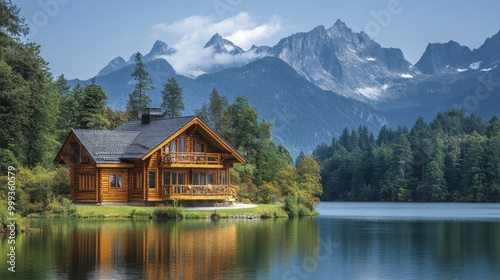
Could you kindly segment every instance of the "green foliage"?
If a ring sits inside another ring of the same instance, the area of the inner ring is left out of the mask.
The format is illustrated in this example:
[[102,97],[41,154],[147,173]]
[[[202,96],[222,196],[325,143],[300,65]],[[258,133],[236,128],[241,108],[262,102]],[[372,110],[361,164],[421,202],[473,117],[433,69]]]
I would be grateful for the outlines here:
[[500,201],[500,141],[498,137],[500,129],[500,122],[496,116],[486,123],[473,114],[467,116],[463,111],[454,109],[439,114],[429,125],[420,117],[410,131],[400,127],[396,130],[392,130],[385,126],[381,128],[376,142],[361,129],[351,132],[345,129],[338,141],[335,137],[330,145],[320,144],[313,153],[321,160],[321,175],[324,192],[322,198],[328,200],[377,201],[430,201],[434,202],[447,201]]
[[272,210],[264,209],[263,211],[263,215],[262,213],[261,218],[288,218],[289,216],[287,212],[280,207],[280,208]]
[[[292,156],[284,146],[275,144],[271,139],[271,131],[272,123],[263,120],[259,121],[258,111],[250,105],[246,97],[237,97],[232,105],[214,89],[211,94],[209,103],[204,105],[195,112],[199,117],[213,128],[244,156],[249,162],[245,165],[236,165],[231,171],[231,182],[239,187],[239,200],[245,203],[255,202],[262,203],[270,203],[281,202],[289,197],[301,196],[300,204],[309,211],[302,210],[302,214],[313,211],[315,206],[319,201],[318,196],[322,195],[322,187],[320,183],[320,166],[315,158],[303,154],[297,161],[297,167],[292,166],[293,162]],[[265,213],[265,217],[272,217],[274,213]],[[283,213],[278,213],[277,216],[283,216]]]
[[165,117],[179,117],[183,114],[181,112],[185,109],[183,101],[183,94],[182,89],[176,80],[174,76],[168,79],[166,84],[164,84],[164,88],[161,93],[162,95],[162,103],[161,105],[163,109]]
[[157,206],[153,212],[153,217],[157,219],[182,219],[183,217],[182,208],[178,207],[166,206]]
[[106,114],[105,112],[106,118],[106,129],[111,130],[115,129],[117,127],[122,123],[126,121],[128,117],[126,113],[120,110],[115,110],[109,107],[106,107]]
[[[59,167],[48,170],[39,165],[33,168],[27,168],[21,167],[16,169],[16,212],[21,215],[25,216],[32,213],[50,212],[51,213],[57,212],[57,205],[60,204],[60,208],[65,210],[65,215],[69,215],[74,212],[69,206],[71,203],[69,200],[69,169],[66,167]],[[8,191],[7,177],[3,175],[0,179],[1,188],[0,199],[6,199],[6,195]]]
[[147,95],[147,91],[155,89],[152,85],[152,81],[147,70],[146,64],[142,61],[142,57],[139,51],[135,56],[135,60],[136,66],[134,72],[130,75],[136,80],[136,84],[133,91],[129,95],[129,99],[127,103],[126,110],[129,120],[139,120],[141,117],[142,110],[147,107],[148,107],[151,101],[150,97]]
[[84,87],[84,93],[83,104],[81,104],[81,128],[86,129],[92,129],[101,130],[107,128],[108,126],[106,103],[108,97],[106,93],[103,88],[99,85],[95,84],[93,80],[93,83]]
[[[12,155],[16,158],[19,163],[31,166],[41,163],[49,166],[53,154],[58,147],[57,137],[54,133],[56,130],[59,96],[52,82],[52,78],[46,63],[40,55],[40,47],[36,44],[23,42],[22,37],[28,33],[28,29],[24,19],[19,16],[19,9],[9,1],[0,1],[0,119],[2,126],[0,130],[0,150],[11,150],[11,155],[2,151],[2,160],[12,160]],[[2,161],[0,165],[4,166],[14,163]]]
[[226,97],[221,97],[215,87],[210,95],[209,104],[204,104],[201,108],[196,110],[196,115],[211,127],[215,131],[223,135],[227,130],[229,125],[229,121],[227,112],[229,105],[229,103]]
[[63,198],[59,199],[59,200],[54,197],[53,197],[48,204],[43,214],[46,216],[67,217],[79,217],[76,206],[72,205],[71,201],[69,199]]

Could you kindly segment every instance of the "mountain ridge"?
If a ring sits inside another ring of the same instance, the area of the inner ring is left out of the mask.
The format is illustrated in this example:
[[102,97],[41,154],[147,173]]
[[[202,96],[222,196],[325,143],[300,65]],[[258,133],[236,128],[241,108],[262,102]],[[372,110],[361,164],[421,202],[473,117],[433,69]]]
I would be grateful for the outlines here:
[[[438,112],[453,107],[459,107],[487,118],[494,114],[499,114],[500,102],[497,92],[500,92],[500,66],[500,32],[490,37],[477,49],[472,50],[453,41],[446,43],[430,43],[415,66],[406,60],[401,50],[394,48],[383,48],[364,32],[355,32],[339,19],[330,29],[320,25],[307,32],[299,32],[283,38],[274,46],[254,46],[245,51],[216,32],[204,47],[214,49],[213,56],[222,55],[233,60],[223,64],[215,64],[199,71],[205,73],[194,78],[178,74],[167,59],[177,51],[161,41],[156,41],[150,52],[143,57],[153,80],[156,90],[151,92],[152,106],[160,106],[160,90],[168,77],[175,76],[184,89],[186,109],[185,113],[190,114],[203,103],[208,101],[208,95],[214,87],[230,99],[241,94],[247,96],[264,118],[278,122],[272,134],[279,143],[288,144],[295,153],[302,144],[307,152],[310,142],[327,141],[326,136],[340,134],[339,127],[355,128],[359,125],[369,124],[373,132],[382,124],[411,126],[420,114],[427,120],[433,119]],[[130,76],[134,67],[132,62],[118,56],[99,72],[96,82],[102,85],[110,97],[109,103],[113,108],[124,109],[128,95],[132,90],[134,82]],[[311,131],[301,132],[300,127],[309,127],[309,123],[322,123],[324,128]],[[296,100],[300,100],[305,104],[316,103],[317,110],[302,110]],[[71,86],[90,81],[70,80]],[[365,118],[358,112],[363,112],[364,116],[371,115],[371,119]],[[351,117],[343,108],[350,108]],[[274,96],[287,98],[280,98],[270,101]],[[285,121],[286,117],[297,121]],[[335,121],[329,117],[336,114]],[[296,85],[295,89],[287,85]],[[340,108],[335,103],[343,104]],[[273,89],[276,95],[268,90]],[[310,100],[304,97],[315,97]]]

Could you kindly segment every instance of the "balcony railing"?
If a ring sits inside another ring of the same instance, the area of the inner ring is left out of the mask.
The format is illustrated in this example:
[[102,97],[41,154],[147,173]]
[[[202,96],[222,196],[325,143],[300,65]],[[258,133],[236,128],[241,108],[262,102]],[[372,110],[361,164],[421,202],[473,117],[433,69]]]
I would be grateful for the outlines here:
[[183,196],[190,196],[194,198],[203,196],[206,197],[219,197],[224,196],[234,198],[237,194],[235,186],[225,185],[164,185],[163,190],[164,198],[173,198]]
[[221,165],[221,153],[209,153],[187,152],[182,152],[180,153],[170,153],[165,155],[163,159],[163,164],[204,164]]

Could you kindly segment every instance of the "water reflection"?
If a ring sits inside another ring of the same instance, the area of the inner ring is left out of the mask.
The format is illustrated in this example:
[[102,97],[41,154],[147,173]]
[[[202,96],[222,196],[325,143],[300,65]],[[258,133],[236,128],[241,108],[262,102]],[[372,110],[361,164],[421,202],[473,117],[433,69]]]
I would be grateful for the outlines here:
[[222,220],[218,222],[207,220],[187,220],[162,222],[142,220],[35,220],[34,225],[40,227],[42,231],[19,235],[16,241],[16,269],[15,278],[7,270],[6,255],[9,245],[6,238],[0,238],[0,279],[171,279],[441,279],[500,279],[500,221],[479,221],[376,219],[342,218],[325,215],[314,218],[297,219],[241,220]]
[[[303,258],[312,255],[319,236],[319,230],[315,220],[310,218],[297,220],[225,220],[214,222],[207,220],[157,222],[153,221],[71,221],[65,220],[35,221],[43,230],[39,233],[22,234],[18,238],[18,268],[16,272],[16,279],[51,278],[63,278],[82,279],[87,278],[106,279],[110,278],[127,279],[203,279],[248,278],[267,278],[276,271],[276,263],[289,263],[292,258]],[[4,279],[6,269],[2,263],[0,278]],[[6,240],[2,239],[2,248],[7,248]]]

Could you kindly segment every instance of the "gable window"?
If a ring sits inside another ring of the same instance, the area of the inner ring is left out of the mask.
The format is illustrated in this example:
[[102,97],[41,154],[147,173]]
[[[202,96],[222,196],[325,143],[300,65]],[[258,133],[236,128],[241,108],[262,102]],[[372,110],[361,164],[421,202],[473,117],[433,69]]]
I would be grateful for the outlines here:
[[123,188],[123,176],[120,174],[111,174],[110,177],[110,187],[113,188]]
[[180,141],[179,146],[179,153],[180,151],[182,153],[186,151],[185,146],[185,138],[180,138],[179,143]]
[[79,175],[79,190],[95,190],[95,176],[90,174],[83,174]]
[[177,141],[175,140],[174,139],[171,143],[171,151],[172,153],[176,153],[177,151]]
[[156,172],[154,171],[149,171],[149,188],[156,188]]

